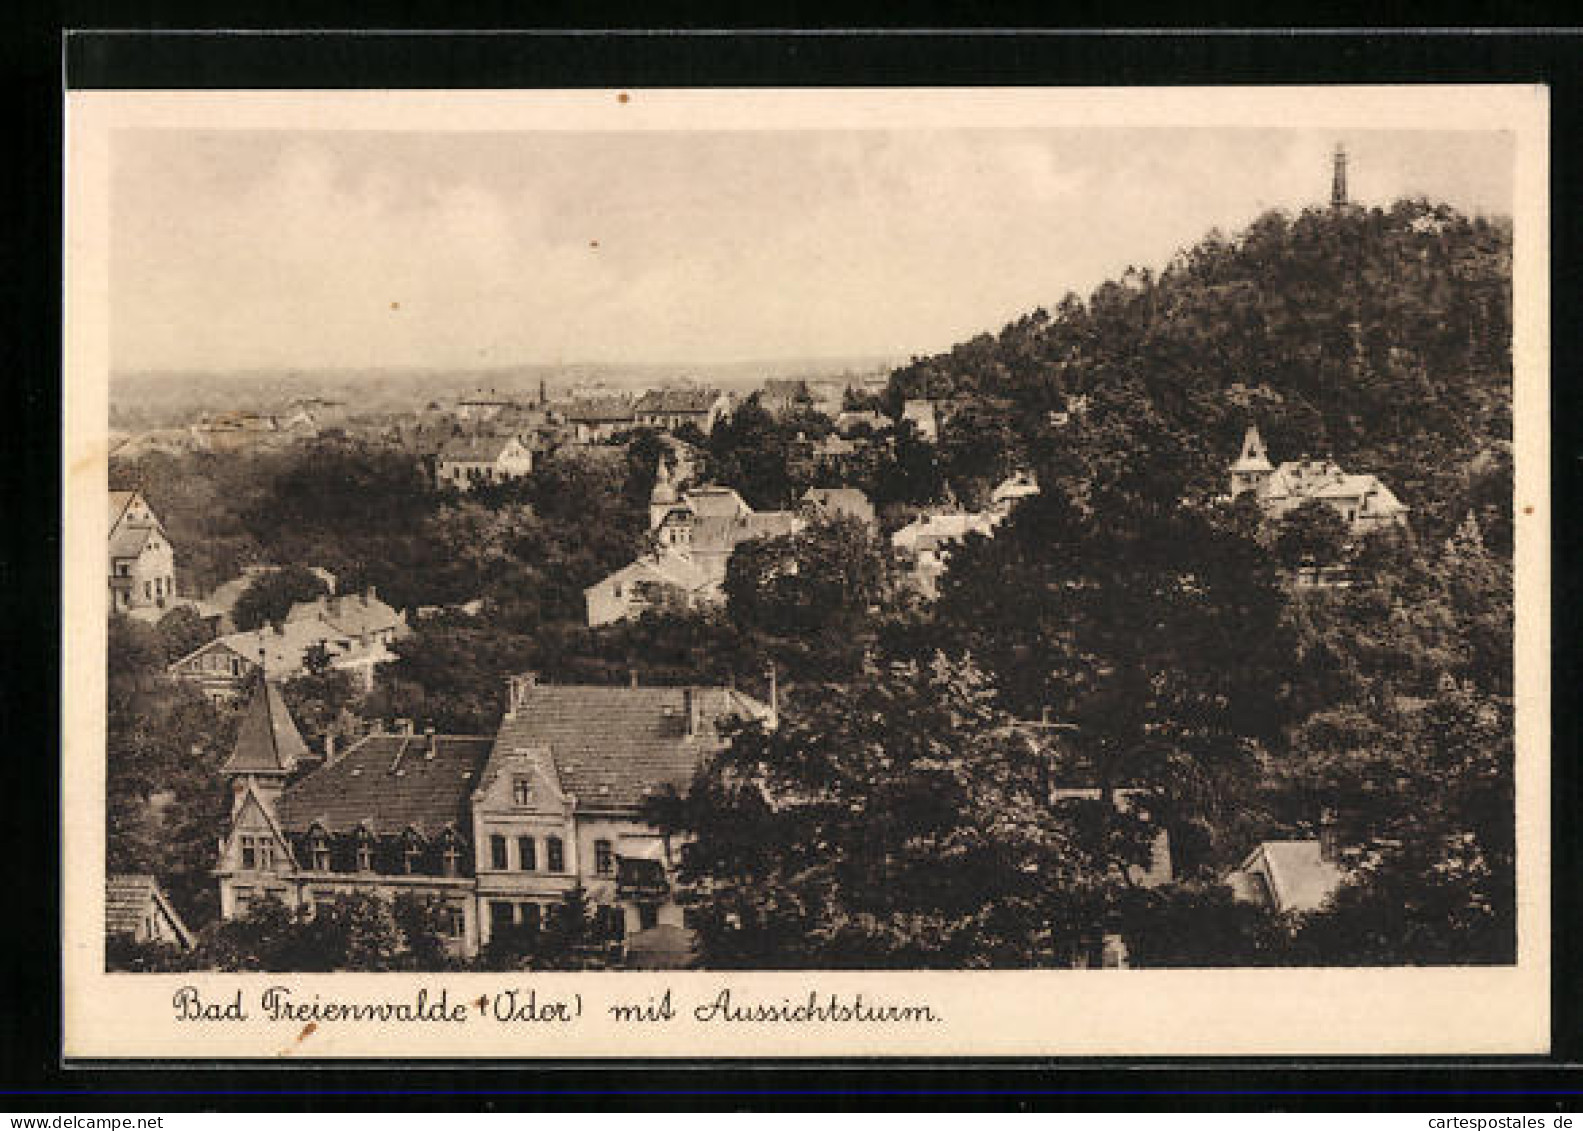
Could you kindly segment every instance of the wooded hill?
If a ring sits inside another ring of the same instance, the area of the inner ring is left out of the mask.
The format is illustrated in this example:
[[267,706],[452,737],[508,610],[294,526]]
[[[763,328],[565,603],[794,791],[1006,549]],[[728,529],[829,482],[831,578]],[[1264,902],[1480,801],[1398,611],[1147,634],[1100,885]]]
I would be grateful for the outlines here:
[[[1472,506],[1505,508],[1507,499],[1486,480],[1509,466],[1511,431],[1511,225],[1506,219],[1469,218],[1444,205],[1402,200],[1387,209],[1309,209],[1296,216],[1270,211],[1232,239],[1214,231],[1158,273],[1131,268],[1084,300],[1070,294],[1057,305],[895,371],[888,394],[893,412],[909,396],[951,400],[959,423],[942,438],[952,485],[979,470],[953,455],[966,444],[982,466],[986,439],[1006,450],[984,472],[1023,458],[1088,477],[1136,457],[1183,495],[1225,491],[1224,472],[1248,423],[1258,422],[1275,460],[1328,455],[1349,470],[1377,474],[1410,506],[1420,534],[1444,537]],[[1493,545],[1509,546],[1509,528],[1493,514],[1480,516]],[[1088,411],[1053,429],[1050,415],[1083,405]]]

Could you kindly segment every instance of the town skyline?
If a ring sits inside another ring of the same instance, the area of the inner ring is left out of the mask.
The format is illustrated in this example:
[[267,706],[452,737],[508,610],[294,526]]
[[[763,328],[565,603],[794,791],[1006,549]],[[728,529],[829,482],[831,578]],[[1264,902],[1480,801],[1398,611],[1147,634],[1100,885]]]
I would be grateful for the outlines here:
[[1156,271],[1210,228],[1231,235],[1267,211],[1324,205],[1334,144],[1349,148],[1351,198],[1368,206],[1423,195],[1473,214],[1511,213],[1513,140],[1500,132],[1427,131],[1014,129],[625,134],[394,134],[228,131],[123,131],[117,138],[112,198],[111,357],[116,372],[405,369],[611,366],[700,367],[761,364],[777,359],[899,358],[940,350],[1136,266]]

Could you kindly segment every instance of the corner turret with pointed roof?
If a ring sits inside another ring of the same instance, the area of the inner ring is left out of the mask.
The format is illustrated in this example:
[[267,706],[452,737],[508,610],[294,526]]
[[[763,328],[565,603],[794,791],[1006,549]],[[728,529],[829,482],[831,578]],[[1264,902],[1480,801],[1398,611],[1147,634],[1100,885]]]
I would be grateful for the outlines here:
[[1239,456],[1230,468],[1231,483],[1230,492],[1234,498],[1249,490],[1257,490],[1267,479],[1274,470],[1268,458],[1267,450],[1256,425],[1250,425],[1246,432]]
[[661,454],[658,461],[655,483],[651,493],[650,506],[650,530],[657,528],[678,501],[678,494],[671,475],[665,454]]
[[301,760],[311,756],[276,684],[260,678],[245,711],[232,751],[220,772],[229,776],[250,775],[284,778],[295,772]]

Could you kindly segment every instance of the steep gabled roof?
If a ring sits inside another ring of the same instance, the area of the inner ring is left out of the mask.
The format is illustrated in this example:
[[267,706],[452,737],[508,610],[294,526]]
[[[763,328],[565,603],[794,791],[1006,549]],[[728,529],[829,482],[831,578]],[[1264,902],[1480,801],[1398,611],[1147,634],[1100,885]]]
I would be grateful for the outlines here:
[[687,689],[675,687],[576,686],[540,685],[524,689],[517,710],[503,720],[494,744],[497,758],[533,748],[548,748],[563,787],[585,809],[632,809],[640,806],[645,797],[670,785],[684,792],[705,755],[719,746],[718,721],[726,717],[767,718],[768,707],[732,689],[716,687],[694,688],[701,726],[695,737],[687,735]]
[[192,935],[153,877],[148,875],[107,875],[106,880],[106,935],[136,935],[151,905],[166,918],[183,946],[191,947],[193,940]]
[[342,757],[317,769],[285,790],[275,805],[281,826],[289,832],[300,835],[317,823],[328,832],[347,832],[361,825],[376,835],[399,833],[409,827],[429,837],[451,826],[465,835],[470,827],[470,799],[493,743],[485,736],[371,735],[353,745]]
[[156,528],[152,525],[124,524],[112,536],[109,543],[109,556],[114,559],[138,557],[156,532]]
[[221,771],[225,774],[258,773],[281,774],[293,771],[300,760],[310,755],[277,685],[263,679],[256,688],[244,714],[233,749]]
[[132,500],[139,493],[134,491],[125,491],[109,490],[109,529],[113,531]]

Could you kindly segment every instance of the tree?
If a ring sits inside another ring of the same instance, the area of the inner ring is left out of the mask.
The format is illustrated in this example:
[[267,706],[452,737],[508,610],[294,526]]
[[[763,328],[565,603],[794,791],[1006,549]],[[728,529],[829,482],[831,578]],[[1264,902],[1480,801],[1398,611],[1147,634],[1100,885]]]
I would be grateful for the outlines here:
[[740,626],[782,636],[812,635],[828,630],[851,634],[890,594],[892,583],[890,558],[865,523],[845,515],[817,521],[800,532],[738,545],[728,563],[724,586],[732,619]]
[[1161,815],[1177,831],[1193,825],[1211,835],[1180,838],[1178,864],[1187,871],[1221,869],[1241,846],[1240,827],[1253,810],[1262,753],[1281,738],[1287,708],[1270,677],[1286,663],[1288,639],[1281,622],[1285,603],[1273,564],[1238,509],[1183,502],[1184,487],[1169,436],[1155,434],[1135,446],[1151,455],[1094,468],[1081,497],[1073,498],[1069,478],[1040,470],[1041,495],[1023,501],[990,540],[973,540],[953,552],[935,611],[935,631],[921,638],[956,655],[972,655],[992,671],[1008,707],[1031,719],[1045,714],[1073,726],[1071,741],[1104,789],[1144,786],[1160,790]]
[[1319,500],[1310,499],[1281,517],[1275,539],[1275,552],[1284,565],[1292,569],[1308,567],[1320,568],[1337,564],[1343,560],[1349,542],[1349,529],[1341,515],[1331,506]]
[[443,968],[451,961],[445,940],[447,906],[442,899],[411,894],[400,894],[392,902],[392,915],[402,938],[407,964],[410,968],[421,971],[431,971]]
[[210,623],[201,617],[189,606],[180,606],[166,613],[157,623],[167,662],[173,662],[188,655],[215,638],[215,632]]
[[1080,940],[1105,932],[1135,869],[1147,861],[1154,832],[1141,813],[1125,814],[1106,800],[1054,796],[1048,752],[1016,730],[994,703],[994,690],[974,666],[937,657],[933,662],[874,665],[853,683],[823,687],[788,706],[775,730],[742,728],[685,795],[657,799],[649,816],[664,828],[687,831],[694,838],[683,853],[682,880],[696,886],[705,965],[789,968],[1043,966],[1064,964]]
[[165,670],[165,649],[157,629],[117,616],[109,623],[106,752],[106,868],[111,873],[156,873],[186,922],[199,927],[215,915],[214,867],[215,835],[228,814],[229,795],[218,769],[231,748],[238,720],[237,712],[216,706],[190,686],[169,679]]
[[260,573],[238,597],[232,611],[232,619],[239,630],[248,631],[264,625],[282,623],[294,604],[311,601],[330,592],[328,586],[320,576],[304,566],[294,565]]
[[1290,963],[1290,928],[1261,904],[1237,899],[1225,885],[1171,884],[1154,890],[1134,892],[1123,913],[1130,965],[1141,968],[1276,965]]
[[1378,745],[1356,751],[1354,759],[1372,778],[1374,787],[1335,792],[1346,843],[1353,845],[1349,879],[1326,906],[1305,921],[1297,942],[1312,960],[1328,965],[1467,964],[1513,962],[1516,952],[1513,732],[1510,700],[1486,695],[1448,679],[1439,694],[1418,715],[1381,734]]

